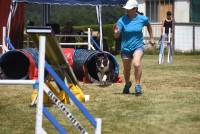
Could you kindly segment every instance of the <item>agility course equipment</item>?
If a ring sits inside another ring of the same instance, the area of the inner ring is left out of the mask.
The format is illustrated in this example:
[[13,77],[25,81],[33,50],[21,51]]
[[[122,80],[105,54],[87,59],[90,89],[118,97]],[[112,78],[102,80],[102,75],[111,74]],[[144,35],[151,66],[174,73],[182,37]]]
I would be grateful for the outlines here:
[[[80,110],[86,117],[96,129],[96,133],[101,133],[101,120],[99,119],[95,120],[92,116],[87,110],[77,99],[74,95],[66,85],[62,78],[59,77],[59,76],[52,68],[47,62],[45,64],[45,45],[49,45],[47,44],[49,43],[46,44],[46,37],[44,33],[46,32],[50,32],[51,31],[46,31],[44,30],[42,34],[38,36],[39,40],[39,62],[38,60],[39,66],[38,64],[39,71],[38,73],[39,77],[38,81],[27,81],[27,84],[30,84],[39,85],[38,98],[37,108],[36,123],[36,134],[41,134],[46,133],[44,129],[42,127],[42,112],[58,130],[61,133],[67,133],[66,131],[56,120],[48,111],[47,108],[43,107],[43,92],[46,86],[45,87],[44,81],[45,83],[44,76],[44,67],[45,67],[47,72],[51,75],[59,86],[68,94],[71,99],[77,106]],[[82,127],[81,126],[79,122],[72,116],[69,116],[74,118],[72,118],[68,119],[73,123],[75,122],[75,124],[72,124],[81,132],[79,133],[87,134],[86,130]],[[17,81],[18,81],[22,83],[23,82],[19,80],[2,80],[4,81],[0,81],[1,84],[9,84],[13,82],[15,84],[17,84]],[[62,51],[55,51],[58,52],[62,53]],[[53,94],[53,92],[51,92],[51,97]],[[54,50],[52,53],[55,55]],[[19,55],[24,55],[20,53]],[[57,100],[56,103],[58,100],[58,98],[55,99]],[[66,110],[62,112],[65,112],[66,114]],[[49,91],[48,88],[46,91]],[[49,95],[48,92],[47,93],[47,95]],[[68,114],[70,113],[68,112],[67,112]],[[48,37],[47,40],[49,39]]]
[[96,57],[103,55],[108,57],[109,60],[111,65],[110,64],[109,72],[111,76],[110,79],[107,79],[106,82],[111,82],[109,83],[116,82],[118,77],[119,71],[119,66],[114,56],[108,52],[104,51],[92,50],[81,49],[63,48],[63,51],[65,56],[69,63],[72,67],[75,74],[78,80],[91,83],[96,83],[100,82],[100,81],[97,75]]
[[163,26],[163,31],[160,43],[160,48],[159,57],[158,64],[162,64],[164,61],[164,50],[166,42],[166,37],[167,39],[167,44],[168,52],[167,63],[171,64],[173,61],[173,52],[172,47],[171,32],[171,28],[169,28],[169,32],[167,36],[165,33],[165,29]]
[[66,77],[68,82],[71,83],[78,84],[78,82],[71,68],[65,59],[60,47],[54,35],[52,34],[51,27],[41,27],[41,29],[45,29],[45,31],[50,31],[47,33],[41,33],[40,27],[27,27],[27,32],[31,37],[35,43],[35,44],[38,49],[39,45],[38,47],[39,38],[40,34],[45,34],[46,38],[47,38],[46,43],[47,43],[46,50],[46,55],[45,55],[47,59],[48,63],[56,67],[54,68],[57,68],[56,71],[61,77],[64,81],[65,76]]
[[68,45],[79,46],[87,46],[88,48],[88,50],[95,50],[95,49],[92,44],[91,42],[92,38],[91,34],[91,30],[92,29],[88,28],[87,35],[66,35],[56,34],[55,36],[59,38],[64,37],[87,37],[87,42],[74,42],[72,43],[68,42],[64,42],[58,43],[63,47],[67,47]]
[[[31,37],[35,43],[37,48],[40,47],[37,45],[39,41],[39,36],[41,35],[45,35],[47,40],[46,41],[46,53],[45,55],[47,59],[48,63],[50,63],[62,79],[63,81],[67,80],[67,82],[66,83],[75,85],[77,90],[76,92],[79,92],[82,96],[83,94],[80,88],[79,87],[78,82],[76,78],[75,74],[74,74],[72,69],[68,62],[66,61],[63,53],[60,46],[52,32],[51,27],[27,27],[27,32]],[[43,29],[46,31],[50,31],[46,33],[41,33],[41,30],[39,29]],[[84,100],[82,97],[81,98],[81,100]]]
[[[50,63],[56,68],[56,64],[58,66],[57,68],[59,68],[61,66],[63,70],[59,70],[63,72],[60,72],[58,71],[58,74],[61,73],[63,74],[59,74],[62,76],[61,79],[57,74],[50,66],[47,62],[45,65],[45,67],[48,72],[54,79],[59,86],[60,87],[64,90],[73,101],[80,109],[82,112],[96,129],[96,121],[85,108],[77,99],[71,91],[67,87],[64,81],[63,77],[65,76],[62,75],[69,72],[67,71],[71,71],[72,74],[72,69],[70,69],[70,67],[66,61],[62,52],[60,48],[60,47],[56,41],[54,36],[52,35],[51,31],[50,31],[46,33],[39,33],[38,29],[32,28],[34,29],[27,29],[27,32],[37,41],[36,39],[38,39],[40,38],[36,36],[45,36],[47,40],[46,41],[46,45],[47,53],[45,53],[47,60],[51,60]],[[71,75],[69,78],[67,78],[68,83],[74,82],[78,82],[76,81],[69,81],[71,77],[71,76],[75,77],[73,76],[75,75]],[[58,56],[55,54],[58,54],[59,56],[58,57],[62,59],[58,59],[52,56]],[[65,73],[64,70],[67,65],[67,68]],[[52,61],[51,58],[54,58]],[[62,66],[63,64],[64,66],[64,67]],[[46,30],[48,31],[47,28]],[[37,45],[37,42],[36,43]],[[59,54],[60,52],[60,55]],[[61,64],[58,64],[59,63]]]
[[[44,38],[46,37],[40,37],[40,50],[42,51],[39,51],[39,74],[38,72],[39,78],[39,83],[40,81],[39,88],[39,93],[37,106],[36,123],[36,133],[42,133],[40,134],[46,133],[42,127],[42,117],[43,113],[42,115],[43,109],[43,91],[44,75],[44,61],[45,57],[44,56],[45,48],[44,44],[46,39]],[[15,84],[19,81],[20,83],[20,80],[4,80],[0,82],[2,83],[0,84],[9,84],[7,83],[11,84],[13,83]],[[28,81],[27,80],[26,84],[34,84],[32,83]],[[35,84],[35,81],[34,82]]]
[[[33,48],[25,48],[27,49],[15,50],[11,50],[3,54],[0,59],[1,75],[1,79],[25,79],[36,80],[38,77],[38,54],[37,49]],[[49,83],[48,85],[51,89],[65,104],[70,103],[69,98],[62,90],[62,88],[59,92]],[[75,95],[81,102],[85,102],[83,93],[79,87],[74,85],[75,84],[69,84],[70,86],[70,88]],[[31,96],[32,102],[31,104],[35,105],[34,104],[35,99],[37,96],[37,90],[34,90]],[[43,103],[47,104],[51,102],[49,100],[45,93],[44,98],[45,102]],[[47,73],[45,73],[45,79],[47,79]],[[16,66],[14,67],[13,68],[13,63]]]
[[[101,121],[102,120],[98,119],[95,120],[85,108],[76,98],[66,86],[64,82],[62,81],[65,77],[68,79],[68,83],[70,81],[75,83],[77,79],[73,79],[73,78],[72,74],[67,74],[70,76],[63,76],[62,71],[62,69],[59,69],[59,71],[55,70],[59,73],[58,74],[57,76],[56,72],[51,70],[51,68],[48,63],[44,64],[45,62],[45,48],[46,40],[49,36],[42,34],[38,36],[39,48],[39,67],[38,65],[39,71],[38,70],[39,80],[38,78],[39,84],[38,101],[37,105],[36,122],[36,128],[35,130],[36,134],[41,134],[46,133],[42,126],[42,118],[43,114],[41,113],[44,113],[47,117],[59,131],[61,133],[67,133],[59,123],[55,120],[53,116],[52,117],[44,106],[43,108],[43,94],[44,84],[43,86],[44,80],[44,66],[49,74],[51,74],[54,79],[57,83],[61,83],[59,85],[69,96],[73,101],[80,109],[87,118],[91,123],[95,129],[95,133],[101,133]],[[118,0],[120,1],[112,0],[107,1],[103,0],[74,0],[72,1],[64,0],[18,0],[13,0],[11,7],[10,13],[8,19],[8,36],[9,38],[11,20],[14,15],[14,12],[17,6],[17,3],[23,2],[27,3],[48,4],[72,5],[89,5],[98,6],[101,8],[102,5],[116,5],[125,4],[126,0]],[[102,40],[102,26],[101,19],[99,19],[101,39]],[[100,12],[102,10],[98,10],[100,14]],[[56,54],[53,51],[52,54]],[[48,58],[46,54],[47,61],[49,57]],[[44,30],[46,32],[50,32],[45,30]],[[60,74],[61,78],[58,76]],[[102,45],[102,41],[100,42]],[[58,67],[62,68],[61,66]]]
[[[38,53],[37,49],[31,48],[27,48],[25,49],[15,50],[11,50],[5,53],[0,57],[1,79],[16,79],[14,80],[21,79],[25,79],[36,80],[38,77]],[[70,103],[69,98],[62,90],[58,92],[59,91],[54,88],[49,83],[48,85],[54,93],[58,96],[60,100],[65,103],[65,104]],[[33,90],[31,97],[32,101],[31,105],[32,105],[36,104],[36,100],[38,92],[37,90]],[[46,94],[44,96],[44,102],[45,104],[49,104],[51,103]],[[80,93],[82,94],[78,94],[81,102],[84,102],[84,99],[80,98],[80,95],[83,96],[85,95],[81,92]],[[47,79],[47,73],[45,73],[45,79]],[[15,67],[12,66],[15,65]],[[77,91],[82,91],[80,90],[79,90]]]
[[44,90],[45,92],[49,97],[56,105],[64,114],[71,122],[73,126],[74,125],[76,129],[78,129],[80,133],[86,133],[85,127],[84,129],[83,127],[80,123],[73,115],[70,111],[64,104],[64,102],[63,104],[61,100],[60,102],[60,99],[50,90],[48,86],[44,85]]
[[[1,56],[0,61],[1,70],[5,77],[3,78],[6,79],[37,79],[37,76],[33,76],[36,75],[37,75],[38,69],[37,71],[38,65],[38,60],[37,62],[38,56],[38,52],[33,49],[23,49],[19,50],[12,50],[5,53]],[[36,53],[35,56],[36,54],[35,58],[28,52],[30,50],[35,53]],[[15,65],[15,67],[12,66]],[[34,73],[35,71],[35,74]]]
[[6,28],[5,25],[2,29],[2,47],[1,45],[2,49],[2,53],[6,53],[4,52],[8,51],[8,49],[5,42],[6,32]]

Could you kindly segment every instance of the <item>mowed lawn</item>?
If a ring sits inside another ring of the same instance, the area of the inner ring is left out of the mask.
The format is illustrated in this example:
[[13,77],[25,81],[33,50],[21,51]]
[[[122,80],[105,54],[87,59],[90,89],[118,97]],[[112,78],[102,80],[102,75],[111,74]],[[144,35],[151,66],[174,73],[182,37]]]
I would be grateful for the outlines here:
[[[166,64],[166,59],[164,64],[160,65],[157,64],[158,56],[156,55],[145,55],[143,58],[143,65],[142,86],[144,94],[141,96],[137,97],[133,94],[126,95],[122,94],[122,91],[124,84],[113,84],[107,87],[101,87],[89,84],[81,83],[81,86],[85,94],[90,94],[90,101],[84,104],[90,113],[96,118],[102,118],[102,134],[200,134],[200,55],[174,55],[174,64]],[[31,94],[32,90],[32,86],[0,85],[0,134],[33,134],[35,131],[35,119],[36,107],[29,107]],[[55,105],[48,107],[49,110],[66,129],[69,134],[78,134],[78,132],[71,124],[65,116],[59,111]],[[72,105],[66,105],[70,110],[87,130],[90,134],[94,133],[94,129],[73,103]],[[46,131],[50,134],[58,133],[44,116],[43,126]],[[120,75],[123,79],[121,59],[117,56],[120,66]],[[133,71],[130,79],[134,80]],[[132,94],[134,91],[134,85],[131,89]]]

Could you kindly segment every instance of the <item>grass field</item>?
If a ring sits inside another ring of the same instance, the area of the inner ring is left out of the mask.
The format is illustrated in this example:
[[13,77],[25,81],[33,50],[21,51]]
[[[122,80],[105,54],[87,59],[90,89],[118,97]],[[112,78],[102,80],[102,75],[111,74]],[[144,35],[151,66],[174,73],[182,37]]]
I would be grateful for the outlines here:
[[[103,88],[93,85],[81,83],[84,93],[90,95],[90,101],[84,104],[94,117],[98,117],[102,119],[102,134],[200,134],[200,55],[190,56],[192,55],[174,55],[174,64],[166,64],[158,65],[157,63],[158,55],[145,55],[143,59],[143,69],[142,84],[144,95],[137,97],[132,94],[126,95],[122,94],[123,84],[114,84],[108,87]],[[31,86],[6,86],[0,85],[0,134],[33,134],[35,131],[35,114],[36,108],[29,107],[32,88]],[[78,132],[55,106],[51,106],[49,109],[66,129],[69,134],[77,134]],[[89,133],[93,133],[94,131],[90,124],[80,113],[75,105],[67,105],[67,106],[77,118],[87,129]],[[44,129],[50,134],[58,133],[45,117],[43,123]],[[117,56],[120,65],[120,69],[122,69],[121,59]],[[120,76],[122,76],[122,70],[120,70]],[[130,79],[134,80],[133,75]],[[132,87],[131,92],[135,89]]]

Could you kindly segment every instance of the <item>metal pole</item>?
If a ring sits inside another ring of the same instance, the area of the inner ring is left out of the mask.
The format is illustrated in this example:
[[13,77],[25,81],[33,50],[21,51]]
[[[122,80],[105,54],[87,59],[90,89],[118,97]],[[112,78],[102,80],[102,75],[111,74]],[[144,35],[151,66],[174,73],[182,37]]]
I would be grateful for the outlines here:
[[96,12],[98,24],[99,24],[99,8],[100,7],[96,6]]
[[152,20],[152,13],[151,6],[152,2],[150,1],[149,0],[150,12],[150,18],[149,16],[150,20],[151,22]]
[[172,42],[171,41],[171,28],[169,28],[168,35],[168,43]]
[[99,5],[99,17],[100,31],[100,50],[104,51],[103,50],[103,38],[102,25],[102,20],[101,11],[102,7],[103,6]]
[[14,85],[27,85],[31,84],[29,85],[35,84],[36,80],[0,80],[0,84],[4,84],[5,85],[9,84],[9,85],[13,84]]
[[195,32],[196,28],[195,30],[195,25],[193,25],[193,54],[195,51]]
[[101,130],[102,120],[100,118],[96,118],[97,126],[95,130],[95,134],[101,134]]
[[12,12],[13,6],[11,5],[10,13],[9,14],[7,22],[7,36],[8,38],[10,34],[11,24],[11,17],[12,19],[11,15],[12,17]]
[[88,30],[88,50],[91,50],[91,31],[89,27]]
[[36,126],[35,130],[36,132],[34,133],[38,134],[42,134],[43,130],[42,125],[43,107],[43,97],[44,81],[44,75],[45,59],[45,51],[46,37],[44,36],[40,36],[39,39],[39,68],[38,66],[39,70],[38,74],[39,78],[39,83],[38,100],[37,105],[36,122]]
[[3,55],[7,50],[7,47],[5,42],[6,32],[6,27],[3,27],[2,41],[2,51]]
[[[69,110],[65,105],[64,103],[60,101],[60,100],[51,90],[45,83],[44,86],[44,90],[46,94],[47,94],[54,104],[56,104],[57,107],[64,113],[65,117],[67,117],[74,127],[82,134],[88,134],[88,132],[86,130],[75,117]],[[60,123],[57,123],[53,125],[56,127],[55,125]]]
[[74,103],[80,110],[83,114],[90,122],[96,129],[97,124],[96,121],[86,108],[85,108],[83,104],[79,102],[79,101],[74,95],[71,91],[66,85],[64,82],[52,68],[46,61],[45,67],[48,72],[54,79],[57,84],[58,82],[58,84],[65,92],[66,93],[67,93],[70,98]]
[[50,5],[46,4],[44,4],[43,7],[43,23],[44,27],[48,22],[49,24],[50,12]]
[[61,126],[54,116],[50,113],[46,107],[45,108],[44,106],[43,111],[44,114],[47,118],[59,132],[61,134],[67,134],[67,132],[63,126]]
[[172,46],[171,41],[171,28],[169,28],[168,35],[168,40],[167,44],[168,48],[168,61],[167,61],[170,65],[172,62],[172,48],[171,44]]
[[165,27],[163,27],[163,31],[161,40],[160,43],[161,41],[160,46],[159,59],[158,64],[162,64],[164,60],[164,54],[165,40]]

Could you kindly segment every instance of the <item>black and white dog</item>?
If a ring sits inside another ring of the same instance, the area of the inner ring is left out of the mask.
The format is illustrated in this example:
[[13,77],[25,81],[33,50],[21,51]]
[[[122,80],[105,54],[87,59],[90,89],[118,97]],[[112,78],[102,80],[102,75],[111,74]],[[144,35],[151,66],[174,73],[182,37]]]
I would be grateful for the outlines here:
[[111,76],[113,72],[112,69],[113,71],[113,66],[108,57],[106,54],[102,54],[104,55],[100,55],[96,57],[96,61],[97,75],[100,82],[111,82]]

